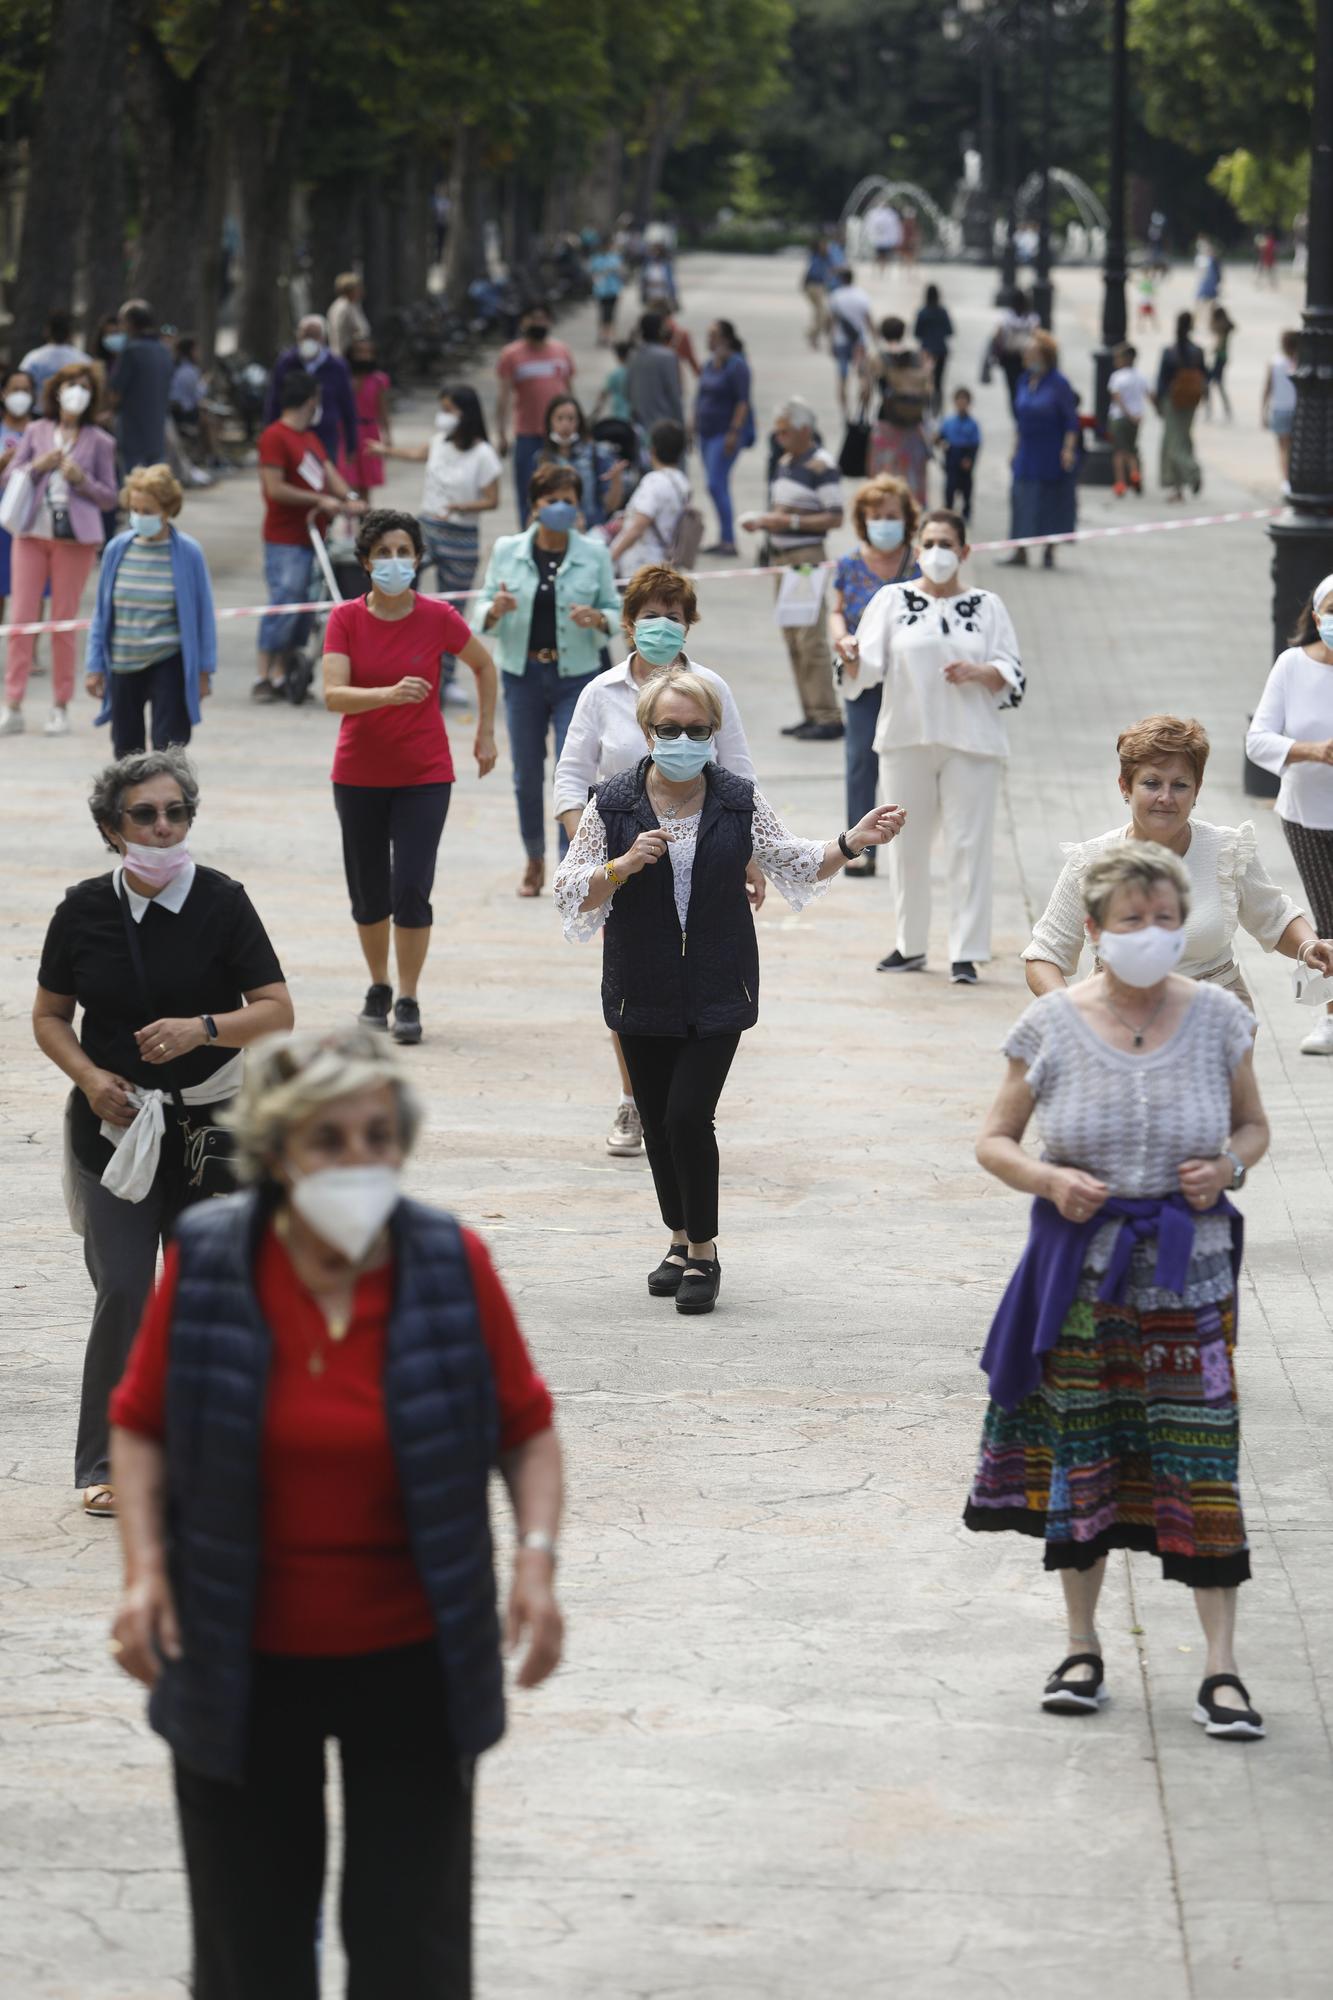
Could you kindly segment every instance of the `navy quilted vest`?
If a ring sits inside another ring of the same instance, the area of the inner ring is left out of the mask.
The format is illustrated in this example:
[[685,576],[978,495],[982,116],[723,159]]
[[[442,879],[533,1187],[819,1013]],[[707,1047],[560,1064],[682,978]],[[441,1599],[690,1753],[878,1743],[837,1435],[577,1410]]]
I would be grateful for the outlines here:
[[[167,1665],[150,1697],[149,1720],[186,1765],[211,1777],[240,1780],[245,1753],[253,1628],[260,1555],[260,1452],[270,1340],[253,1285],[254,1261],[270,1202],[251,1191],[197,1205],[176,1225],[181,1269],[171,1330],[167,1392],[167,1529],[169,1569],[183,1636],[184,1659]],[[454,1737],[461,1752],[477,1754],[503,1734],[504,1706],[488,1497],[489,1476],[497,1456],[499,1422],[494,1383],[459,1227],[450,1216],[404,1198],[390,1220],[396,1279],[386,1347],[384,1390],[389,1430],[402,1484],[413,1552],[433,1609]]]
[[[745,869],[752,856],[753,784],[714,764],[706,768],[706,795],[700,822],[685,929],[676,912],[671,865],[667,858],[627,879],[615,894],[604,932],[602,999],[606,1024],[617,1033],[684,1037],[692,1028],[701,1038],[733,1033],[753,1027],[758,1017],[759,963],[754,921],[746,893]],[[627,851],[642,830],[660,825],[646,791],[648,758],[603,783],[594,794],[607,831],[608,853],[613,859]]]

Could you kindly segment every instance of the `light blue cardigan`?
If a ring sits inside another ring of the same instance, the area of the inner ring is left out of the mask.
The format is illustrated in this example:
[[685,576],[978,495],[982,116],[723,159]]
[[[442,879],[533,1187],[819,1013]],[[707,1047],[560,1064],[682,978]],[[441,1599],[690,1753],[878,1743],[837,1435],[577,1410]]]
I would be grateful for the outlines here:
[[[198,542],[173,526],[169,529],[173,582],[180,628],[187,710],[192,724],[200,723],[199,676],[216,672],[217,656],[216,626],[210,578],[203,549]],[[111,718],[111,640],[114,617],[114,581],[124,553],[135,537],[132,529],[115,536],[104,549],[85,656],[85,673],[105,675],[103,702],[95,721],[99,726]]]

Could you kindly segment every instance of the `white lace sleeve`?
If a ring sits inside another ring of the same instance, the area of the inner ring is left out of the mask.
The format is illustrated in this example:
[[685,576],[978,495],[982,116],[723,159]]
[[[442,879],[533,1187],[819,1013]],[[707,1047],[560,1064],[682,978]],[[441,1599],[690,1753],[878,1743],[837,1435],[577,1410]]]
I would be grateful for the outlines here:
[[594,937],[606,921],[615,895],[611,896],[597,909],[585,912],[580,907],[587,895],[592,875],[607,859],[606,829],[595,801],[590,800],[585,807],[577,831],[554,877],[553,892],[566,939],[572,942],[588,941]]
[[754,857],[764,874],[781,892],[792,908],[798,911],[816,897],[826,892],[833,878],[817,881],[817,872],[823,861],[827,842],[799,840],[788,831],[757,788],[754,795],[753,838]]

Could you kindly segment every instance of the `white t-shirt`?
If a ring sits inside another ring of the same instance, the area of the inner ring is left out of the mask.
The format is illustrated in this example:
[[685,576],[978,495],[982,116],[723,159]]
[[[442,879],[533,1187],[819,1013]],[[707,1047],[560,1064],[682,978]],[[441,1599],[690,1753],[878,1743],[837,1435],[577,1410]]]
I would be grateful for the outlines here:
[[1291,364],[1285,354],[1279,352],[1271,361],[1269,367],[1269,417],[1287,415],[1294,412],[1296,405],[1296,390]]
[[690,499],[690,485],[685,475],[675,468],[655,468],[642,479],[629,500],[628,511],[646,518],[649,523],[644,533],[620,558],[622,573],[631,574],[647,564],[665,564],[681,516]]
[[898,211],[891,205],[874,207],[867,219],[868,229],[871,242],[876,249],[894,249],[900,244],[902,237],[902,222]]
[[1126,366],[1113,371],[1108,380],[1108,390],[1111,398],[1118,406],[1118,412],[1131,421],[1140,421],[1146,412],[1151,391],[1149,381],[1136,366]]
[[835,318],[844,321],[849,329],[855,329],[861,334],[869,336],[872,330],[873,304],[868,294],[856,285],[843,284],[831,291],[828,296],[828,305]]
[[1278,817],[1307,828],[1333,830],[1333,766],[1312,762],[1285,764],[1293,741],[1323,742],[1333,736],[1333,667],[1312,659],[1302,646],[1293,646],[1280,654],[1271,670],[1245,740],[1248,755],[1256,764],[1281,777],[1276,807]]
[[[421,509],[423,516],[446,519],[456,503],[478,501],[487,486],[501,475],[501,461],[490,443],[480,440],[461,452],[452,441],[437,432],[431,441],[425,471]],[[459,518],[465,524],[476,520],[476,515],[464,515]]]

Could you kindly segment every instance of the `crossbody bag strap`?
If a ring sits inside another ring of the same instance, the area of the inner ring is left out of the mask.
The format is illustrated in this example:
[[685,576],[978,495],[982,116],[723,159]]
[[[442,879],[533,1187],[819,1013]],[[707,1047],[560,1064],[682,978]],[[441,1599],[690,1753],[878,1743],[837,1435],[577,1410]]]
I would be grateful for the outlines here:
[[[122,870],[116,893],[120,908],[127,947],[144,1016],[145,1024],[155,1017],[155,1010],[147,979],[138,928],[129,905],[127,888]],[[186,1114],[186,1106],[177,1086],[164,1082],[163,1088],[170,1094],[175,1108],[183,1118]]]

